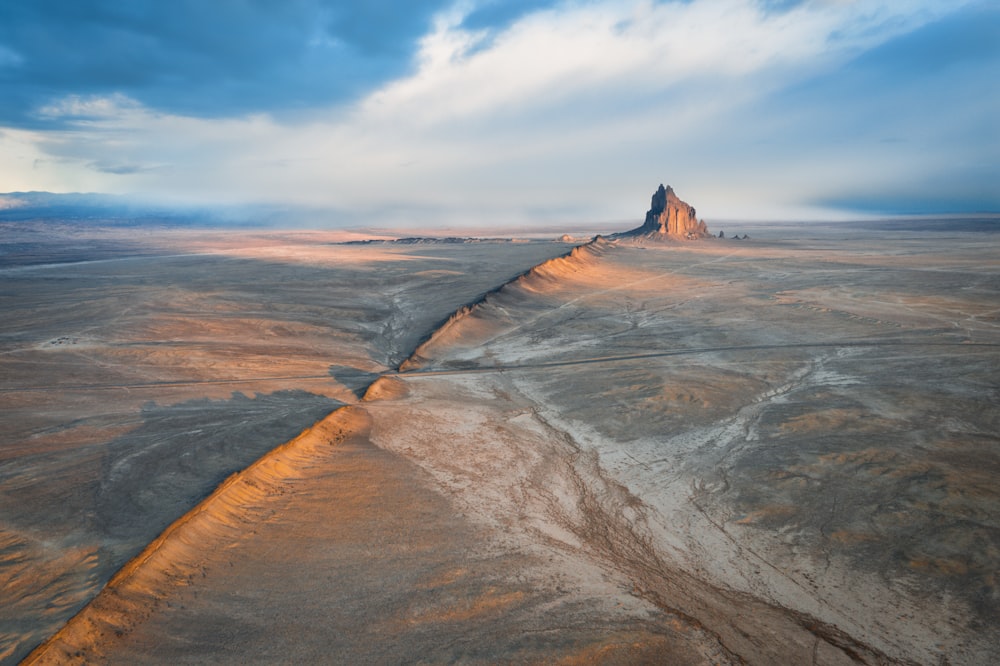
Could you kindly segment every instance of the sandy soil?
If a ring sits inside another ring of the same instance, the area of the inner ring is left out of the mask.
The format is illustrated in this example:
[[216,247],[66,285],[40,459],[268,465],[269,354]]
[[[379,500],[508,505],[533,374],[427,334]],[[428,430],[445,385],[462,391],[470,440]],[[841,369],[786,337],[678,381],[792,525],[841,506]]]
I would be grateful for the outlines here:
[[[196,275],[200,304],[174,316],[165,297],[134,322],[148,348],[181,320],[204,328],[190,365],[122,362],[119,372],[214,367],[213,381],[278,382],[270,392],[237,401],[198,387],[211,420],[171,429],[176,420],[149,418],[115,438],[144,435],[126,448],[94,432],[93,403],[70,403],[45,417],[56,423],[80,413],[80,440],[39,440],[36,445],[60,455],[98,445],[107,463],[70,481],[77,457],[31,456],[31,444],[14,439],[0,488],[12,494],[52,474],[60,494],[78,486],[82,504],[106,518],[99,529],[74,533],[82,547],[68,547],[72,513],[40,492],[32,510],[7,510],[14,537],[36,545],[48,538],[54,563],[13,553],[5,565],[11,582],[63,578],[11,596],[18,609],[57,607],[13,628],[9,661],[103,585],[87,540],[117,534],[104,524],[142,524],[143,506],[183,513],[211,489],[208,480],[187,496],[167,481],[101,495],[110,478],[174,478],[203,432],[226,432],[254,404],[249,432],[272,438],[256,424],[303,428],[311,411],[351,402],[230,481],[170,526],[32,659],[40,662],[348,661],[362,663],[984,663],[1000,648],[995,573],[1000,563],[1000,495],[992,482],[999,470],[1000,270],[990,234],[948,231],[837,233],[785,226],[779,236],[754,228],[754,240],[686,243],[599,243],[546,263],[494,292],[508,278],[566,249],[553,244],[351,246],[270,248],[256,241],[211,258]],[[254,371],[244,375],[195,353],[201,344],[233,335],[216,321],[227,306],[240,318],[317,326],[316,333],[276,334],[235,351]],[[283,355],[305,367],[324,354],[332,380],[253,377]],[[35,315],[26,298],[18,316],[29,318],[36,351],[65,354],[49,326],[66,307]],[[12,267],[3,276],[42,288],[51,268]],[[101,350],[76,382],[94,389],[111,353]],[[221,472],[234,453],[214,439],[202,466]],[[23,387],[10,393],[12,409],[46,414]],[[172,395],[177,383],[134,382],[133,390]],[[22,341],[13,362],[35,363]],[[143,257],[145,266],[191,258]],[[136,552],[153,538],[130,535]],[[63,384],[60,401],[79,389]]]
[[[471,395],[473,387],[512,414],[530,414],[578,449],[594,455],[605,479],[628,490],[636,507],[617,520],[644,529],[635,537],[657,555],[625,567],[654,589],[679,571],[845,632],[855,643],[840,649],[923,663],[987,663],[999,644],[1000,598],[996,586],[1000,498],[989,482],[1000,470],[998,388],[1000,339],[999,266],[979,237],[897,240],[882,254],[873,236],[857,241],[668,245],[603,244],[551,263],[459,314],[408,361],[407,384],[434,384],[434,395]],[[519,484],[528,474],[501,475],[503,465],[483,470],[485,454],[456,435],[438,434],[409,447],[446,480],[460,475]],[[536,520],[568,523],[570,532],[588,535],[591,516],[539,506]],[[673,592],[668,603],[719,629],[727,646],[738,645],[708,609]],[[803,655],[760,652],[746,645],[735,650],[753,663],[799,663]],[[479,512],[506,515],[520,509],[509,489],[487,499]],[[397,431],[379,442],[390,449],[406,439]],[[610,565],[626,566],[618,550],[603,555]],[[458,416],[437,420],[443,432]],[[651,578],[642,569],[654,566],[664,569]]]
[[488,663],[545,661],[556,653],[569,664],[596,656],[624,663],[653,663],[667,656],[679,664],[718,663],[698,651],[700,631],[627,594],[616,583],[590,571],[594,567],[542,551],[530,555],[504,545],[459,515],[411,462],[371,445],[367,437],[372,421],[364,410],[348,406],[227,483],[117,576],[97,599],[29,663],[203,663],[223,660],[234,663],[451,663],[465,661]]

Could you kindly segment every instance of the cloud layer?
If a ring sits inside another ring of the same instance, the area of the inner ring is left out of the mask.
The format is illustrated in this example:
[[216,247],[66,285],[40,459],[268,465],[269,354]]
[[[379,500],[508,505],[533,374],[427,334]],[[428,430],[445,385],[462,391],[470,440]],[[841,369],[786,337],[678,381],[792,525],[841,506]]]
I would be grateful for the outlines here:
[[[403,12],[388,3],[170,3],[149,3],[153,13],[115,10],[121,3],[35,3],[27,10],[0,9],[0,83],[13,92],[0,105],[0,189],[84,190],[129,193],[182,201],[291,203],[328,207],[350,222],[404,223],[622,219],[639,216],[649,193],[662,179],[711,217],[828,216],[846,208],[888,212],[1000,210],[999,94],[994,82],[1000,73],[1000,11],[987,2],[693,0],[686,2],[559,2],[413,3]],[[69,72],[58,68],[87,38],[99,43]]]

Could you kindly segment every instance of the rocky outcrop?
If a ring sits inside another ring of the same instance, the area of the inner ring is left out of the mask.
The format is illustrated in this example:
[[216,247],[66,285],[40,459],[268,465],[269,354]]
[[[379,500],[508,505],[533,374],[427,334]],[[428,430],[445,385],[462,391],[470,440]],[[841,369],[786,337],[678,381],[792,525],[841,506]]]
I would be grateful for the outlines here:
[[651,208],[647,213],[644,224],[628,233],[630,235],[644,235],[666,237],[682,239],[694,239],[705,238],[710,235],[705,222],[697,219],[695,209],[685,202],[679,199],[671,187],[661,184],[652,197]]

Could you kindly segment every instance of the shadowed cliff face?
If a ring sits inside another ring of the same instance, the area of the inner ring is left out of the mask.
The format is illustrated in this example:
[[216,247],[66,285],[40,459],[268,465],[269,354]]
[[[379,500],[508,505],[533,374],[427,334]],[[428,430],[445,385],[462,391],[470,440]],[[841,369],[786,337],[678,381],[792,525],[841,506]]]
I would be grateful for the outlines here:
[[668,235],[672,237],[690,239],[702,238],[709,235],[705,222],[697,220],[695,209],[685,202],[679,199],[671,187],[661,184],[652,197],[650,210],[647,212],[644,224],[629,234],[649,234]]

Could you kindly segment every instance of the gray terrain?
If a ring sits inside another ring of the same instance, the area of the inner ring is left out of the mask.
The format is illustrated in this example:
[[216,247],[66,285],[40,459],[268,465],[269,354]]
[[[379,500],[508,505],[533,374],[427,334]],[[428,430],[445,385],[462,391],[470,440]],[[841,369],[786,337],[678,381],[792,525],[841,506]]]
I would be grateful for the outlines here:
[[0,502],[0,659],[8,663],[92,663],[315,662],[370,663],[987,664],[1000,648],[1000,490],[1000,263],[995,222],[924,221],[915,226],[739,225],[745,240],[710,238],[702,223],[681,237],[640,233],[585,242],[509,241],[340,244],[341,236],[316,232],[101,231],[23,224],[5,230],[32,252],[13,253],[2,268]]

